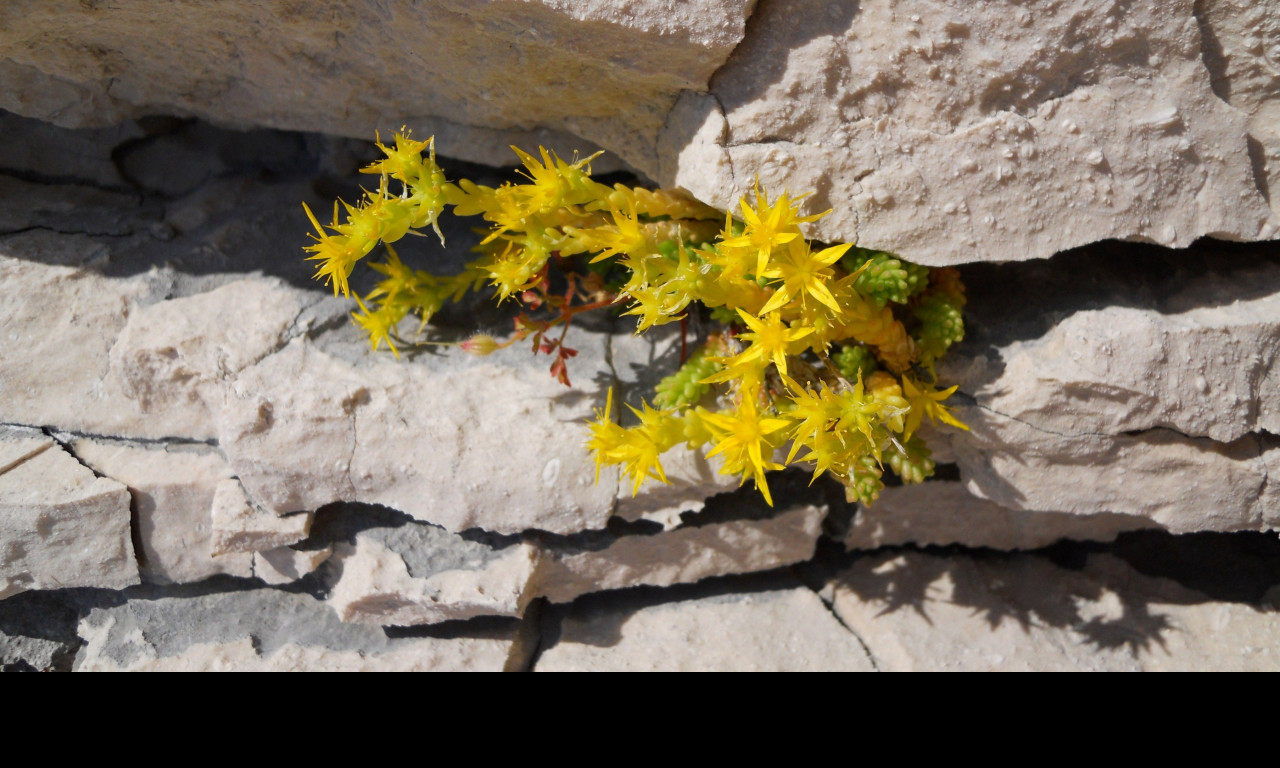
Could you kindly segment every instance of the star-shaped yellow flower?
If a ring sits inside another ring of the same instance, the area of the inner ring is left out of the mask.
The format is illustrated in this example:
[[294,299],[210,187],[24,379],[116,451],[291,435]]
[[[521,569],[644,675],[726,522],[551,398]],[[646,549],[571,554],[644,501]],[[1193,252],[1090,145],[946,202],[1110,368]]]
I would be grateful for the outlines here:
[[791,422],[781,418],[762,418],[756,406],[758,390],[743,391],[742,401],[735,413],[729,414],[707,412],[701,417],[713,433],[716,444],[707,456],[724,455],[724,464],[720,470],[722,474],[742,474],[743,483],[748,475],[752,477],[768,504],[774,505],[763,473],[769,470],[780,469],[784,466],[766,458],[766,451],[771,455],[774,445],[769,436],[786,428]]
[[812,252],[807,243],[800,239],[790,244],[783,259],[775,261],[773,266],[762,272],[761,276],[783,281],[772,297],[761,310],[762,315],[783,307],[795,297],[811,297],[827,307],[836,315],[841,314],[841,307],[826,284],[835,276],[830,266],[838,261],[852,245],[847,243],[827,248],[816,253]]
[[903,434],[903,441],[908,441],[927,415],[932,424],[939,421],[969,432],[969,427],[951,415],[949,409],[941,404],[958,389],[958,384],[942,391],[935,390],[932,386],[915,382],[910,376],[902,376],[903,394],[910,406]]

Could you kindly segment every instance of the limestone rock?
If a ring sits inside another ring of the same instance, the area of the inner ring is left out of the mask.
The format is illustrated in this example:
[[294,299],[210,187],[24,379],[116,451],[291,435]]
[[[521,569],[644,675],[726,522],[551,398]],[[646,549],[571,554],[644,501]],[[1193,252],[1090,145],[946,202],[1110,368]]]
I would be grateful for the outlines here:
[[1267,476],[1267,481],[1262,491],[1258,506],[1262,513],[1264,525],[1273,530],[1280,529],[1280,484],[1277,480],[1280,476],[1280,439],[1275,436],[1271,436],[1262,440],[1264,449],[1261,453],[1260,458]]
[[121,589],[139,582],[138,569],[130,536],[130,499],[128,489],[113,480],[97,477],[39,431],[0,426],[0,599],[28,590],[79,587]]
[[[1192,0],[1099,5],[1083,0],[1008,7],[1000,4],[954,4],[936,0],[846,5],[811,0],[801,3],[761,2],[753,15],[751,32],[716,75],[706,97],[686,97],[663,137],[661,181],[685,187],[707,202],[728,208],[759,179],[770,190],[816,191],[808,210],[835,210],[813,228],[819,236],[884,248],[932,265],[1042,258],[1074,246],[1107,238],[1134,239],[1181,247],[1206,234],[1238,239],[1266,238],[1270,209],[1255,183],[1248,143],[1248,117],[1214,94]],[[1258,14],[1275,16],[1272,2]]]
[[236,552],[214,557],[213,504],[219,486],[232,476],[224,458],[205,446],[151,446],[77,438],[72,447],[79,458],[102,474],[126,484],[132,494],[137,523],[137,536],[142,548],[142,574],[148,582],[160,584],[195,582],[220,574],[248,577],[252,575],[252,554]]
[[477,630],[446,639],[417,637],[391,638],[380,628],[340,623],[329,608],[307,595],[264,589],[186,597],[163,597],[130,600],[119,606],[93,609],[78,627],[85,644],[76,658],[76,671],[232,671],[272,671],[475,670],[500,671],[512,650],[513,631],[504,628]]
[[798,585],[794,588],[719,595],[640,606],[576,603],[555,634],[543,640],[548,645],[538,660],[534,671],[871,671],[871,662],[855,637],[841,626],[813,592]]
[[860,507],[843,540],[848,550],[873,550],[881,547],[907,544],[944,546],[957,544],[967,547],[984,547],[1005,550],[1029,550],[1044,547],[1060,540],[1112,541],[1119,533],[1153,527],[1152,523],[1144,517],[1107,513],[1081,515],[1056,512],[1015,511],[970,494],[963,483],[950,481],[930,481],[923,484],[885,488],[873,505]]
[[973,430],[949,435],[950,447],[970,492],[1012,509],[1081,514],[1115,513],[1146,517],[1168,530],[1259,530],[1274,516],[1261,496],[1267,484],[1265,435],[1278,428],[1280,393],[1280,266],[1268,259],[1246,259],[1211,247],[1176,257],[1142,255],[1138,281],[1130,277],[1123,296],[1113,287],[1125,274],[1105,266],[1106,251],[1079,254],[1063,266],[1095,275],[1092,286],[1058,270],[1059,278],[1039,281],[1040,269],[1027,271],[1018,285],[1025,302],[1006,308],[982,297],[1008,290],[1013,271],[987,285],[979,273],[972,313],[973,338],[941,365],[942,376],[975,399],[955,411]]
[[219,122],[319,131],[369,138],[378,127],[386,134],[406,123],[423,133],[436,133],[445,154],[493,163],[510,161],[508,143],[545,142],[569,150],[590,148],[567,133],[608,145],[632,163],[651,161],[653,139],[679,91],[702,88],[741,38],[753,0],[592,2],[456,0],[390,8],[374,3],[323,2],[265,13],[252,2],[190,2],[168,18],[121,8],[63,2],[7,6],[0,15],[0,78],[10,84],[0,101],[2,108],[68,125],[110,125],[127,118],[161,113],[200,116]]
[[314,572],[318,568],[333,554],[333,546],[327,546],[318,550],[297,550],[290,547],[254,552],[253,571],[255,576],[270,585],[281,585],[295,581]]
[[19,424],[55,426],[59,428],[101,434],[119,434],[131,408],[125,398],[101,386],[108,369],[108,352],[131,312],[148,290],[141,282],[111,279],[83,269],[34,263],[4,256],[4,246],[0,246],[0,283],[21,288],[0,293],[0,339],[4,339],[6,363],[0,371],[0,421]]
[[253,279],[236,281],[197,295],[160,302],[134,311],[111,349],[106,387],[116,385],[143,417],[150,433],[195,439],[210,439],[216,436],[214,416],[220,407],[225,381],[279,347],[304,307],[301,294],[275,281]]
[[518,616],[532,597],[526,589],[536,565],[536,548],[523,542],[496,549],[477,542],[469,542],[436,527],[409,524],[393,530],[377,529],[359,534],[354,545],[338,544],[333,561],[341,567],[341,575],[328,600],[341,620],[376,625],[408,626],[471,618],[477,616]]
[[248,500],[238,480],[229,478],[219,481],[216,485],[212,502],[211,518],[212,534],[212,555],[216,557],[232,552],[254,552],[278,549],[302,540],[308,535],[313,516],[310,512],[283,517],[277,517],[258,508]]
[[[617,485],[611,471],[602,471],[599,485],[584,446],[585,425],[598,392],[585,371],[576,375],[582,383],[571,392],[545,374],[542,360],[526,361],[519,368],[478,361],[458,353],[453,366],[436,358],[429,366],[369,360],[359,365],[337,359],[300,339],[240,373],[219,424],[222,445],[252,500],[276,514],[311,509],[339,500],[382,504],[455,531],[476,527],[509,534],[532,528],[564,533],[605,526]],[[574,362],[589,360],[587,352]]]
[[1280,80],[1276,65],[1276,47],[1280,42],[1280,17],[1276,14],[1274,5],[1243,0],[1207,0],[1197,4],[1197,18],[1202,36],[1205,63],[1209,69],[1214,93],[1225,101],[1248,115],[1249,153],[1255,180],[1261,193],[1269,199],[1273,214],[1271,225],[1273,233],[1280,224],[1280,158]]
[[[969,406],[956,411],[972,428],[959,461],[970,491],[1009,508],[1089,514],[1108,512],[1146,517],[1171,532],[1254,530],[1264,529],[1264,510],[1260,501],[1267,477],[1258,439],[1252,435],[1225,445],[1205,438],[1190,438],[1165,430],[1150,430],[1133,435],[1101,436],[1086,433],[1056,436],[1013,419]],[[1086,471],[1090,481],[1081,482]]]
[[0,107],[66,125],[109,125],[143,114],[195,115],[226,124],[312,130],[363,138],[405,125],[436,137],[444,155],[495,164],[512,162],[506,145],[545,143],[566,153],[599,145],[664,183],[678,185],[721,207],[732,207],[758,176],[771,189],[816,190],[811,210],[835,209],[815,230],[820,236],[888,248],[930,264],[1036,258],[1105,238],[1136,239],[1181,247],[1204,235],[1253,240],[1275,236],[1273,185],[1280,143],[1274,106],[1280,85],[1268,56],[1277,36],[1275,0],[1144,0],[1134,3],[1036,2],[1011,10],[1002,5],[903,0],[869,5],[739,0],[593,2],[447,0],[388,10],[374,3],[323,2],[268,15],[244,0],[187,2],[174,23],[130,10],[62,1],[9,5],[0,20],[0,75],[9,84]]
[[0,112],[0,132],[7,138],[0,152],[5,168],[13,173],[47,179],[75,180],[83,184],[103,188],[124,190],[128,185],[111,156],[112,151],[122,143],[141,136],[144,131],[134,122],[119,123],[106,128],[72,130],[25,118],[6,112]]
[[1051,432],[1117,434],[1162,427],[1227,443],[1259,430],[1280,433],[1280,275],[1280,264],[1261,260],[1251,268],[1210,279],[1197,279],[1159,299],[1160,306],[1125,306],[1117,295],[1117,305],[1073,311],[1040,337],[1015,341],[999,348],[999,355],[976,359],[966,371],[964,362],[944,364],[986,408]]
[[662,586],[695,582],[707,577],[767,570],[811,559],[827,508],[802,503],[767,517],[755,516],[684,526],[650,535],[620,536],[604,546],[546,545],[539,566],[537,593],[555,602],[566,602],[592,592],[642,585]]
[[1141,575],[1120,559],[1107,555],[1090,556],[1083,570],[1066,570],[1039,556],[1026,555],[982,558],[965,555],[942,557],[919,553],[867,556],[832,581],[827,590],[838,616],[863,642],[880,670],[1274,670],[1280,668],[1280,655],[1275,653],[1280,626],[1276,613],[1245,604],[1215,601],[1168,580]]
[[[472,532],[458,534],[430,525],[407,522],[393,527],[377,526],[344,535],[327,522],[307,546],[314,547],[327,537],[334,539],[334,556],[323,572],[333,574],[329,602],[343,621],[399,626],[429,624],[481,616],[520,616],[533,598],[544,597],[555,603],[569,602],[587,593],[642,586],[664,586],[697,582],[707,578],[775,569],[812,558],[828,507],[813,503],[817,494],[808,491],[794,474],[778,481],[780,494],[798,484],[797,504],[774,510],[750,491],[722,495],[709,500],[701,512],[683,514],[675,528],[665,529],[650,521],[627,523],[615,518],[606,530],[585,531],[565,536],[532,531],[519,538]],[[258,558],[314,555],[285,549],[263,554]],[[257,575],[268,580],[275,578],[270,571]]]

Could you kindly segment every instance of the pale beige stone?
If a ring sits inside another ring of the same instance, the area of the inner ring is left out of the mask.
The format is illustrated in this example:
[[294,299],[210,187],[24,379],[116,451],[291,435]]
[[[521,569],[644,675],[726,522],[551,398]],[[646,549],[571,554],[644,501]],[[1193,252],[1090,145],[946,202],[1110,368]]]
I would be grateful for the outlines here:
[[1263,194],[1268,196],[1272,211],[1271,238],[1280,226],[1280,70],[1277,66],[1277,46],[1280,42],[1280,18],[1274,3],[1249,0],[1202,0],[1197,6],[1197,16],[1203,39],[1204,58],[1211,75],[1214,92],[1225,101],[1248,115],[1249,149],[1255,181]]
[[412,646],[374,655],[358,651],[343,651],[296,645],[286,645],[267,656],[258,653],[250,637],[228,643],[202,643],[191,646],[179,654],[160,658],[140,659],[126,665],[119,664],[108,658],[95,658],[90,655],[74,669],[79,672],[444,672],[498,672],[503,670],[510,648],[510,642],[493,639],[453,638],[416,638]]
[[864,642],[879,669],[887,671],[1100,670],[1279,670],[1280,615],[1245,604],[1217,602],[1168,580],[1144,576],[1110,555],[1091,555],[1083,570],[1060,569],[1045,558],[1027,555],[980,559],[962,555],[943,558],[916,552],[863,557],[830,584],[827,591],[841,620]]
[[388,9],[373,3],[320,2],[268,13],[245,1],[184,3],[175,24],[131,9],[23,1],[0,10],[1,107],[67,125],[110,124],[141,114],[197,115],[222,123],[314,130],[363,138],[405,125],[436,136],[443,155],[494,163],[511,163],[507,144],[546,144],[565,152],[603,147],[664,184],[682,186],[720,207],[733,207],[757,177],[771,190],[816,191],[806,210],[835,209],[813,228],[818,236],[886,248],[930,264],[1041,258],[1077,245],[1114,237],[1183,246],[1204,235],[1260,240],[1274,236],[1277,77],[1268,53],[1276,36],[1276,0],[1148,0],[1100,8],[1093,0],[1035,1],[1011,10],[1002,5],[921,0],[852,4],[734,0],[593,2],[444,0]]
[[[925,0],[837,5],[812,0],[801,3],[761,3],[754,15],[751,32],[711,83],[712,100],[687,101],[667,129],[675,132],[659,180],[674,181],[711,204],[728,208],[759,179],[770,190],[817,191],[805,210],[835,209],[812,230],[819,236],[885,248],[930,265],[1043,258],[1070,247],[1107,238],[1136,239],[1181,247],[1206,234],[1244,239],[1264,238],[1270,210],[1254,182],[1247,139],[1248,116],[1221,100],[1211,87],[1192,1],[1146,0],[1102,10],[1089,1],[1037,2],[1012,10],[1002,5]],[[686,172],[684,146],[704,146]]]
[[1093,514],[1108,512],[1145,517],[1171,532],[1257,530],[1265,528],[1260,500],[1267,476],[1257,437],[1249,436],[1225,445],[1206,438],[1189,438],[1168,430],[1151,430],[1131,435],[1111,435],[1091,433],[1053,434],[999,414],[973,407],[957,406],[956,412],[973,430],[962,442],[954,438],[962,474],[971,493],[1012,509]]
[[140,582],[130,534],[130,497],[127,488],[114,480],[96,477],[50,438],[37,431],[0,427],[0,599],[31,589],[58,589],[78,587],[121,589]]
[[634,164],[652,164],[653,142],[675,97],[684,89],[700,90],[741,38],[754,0],[638,1],[466,0],[387,6],[371,2],[317,2],[266,10],[253,2],[189,2],[162,17],[147,9],[62,2],[10,4],[0,11],[0,78],[10,85],[0,97],[0,108],[69,125],[112,124],[126,118],[161,113],[202,116],[218,122],[333,133],[368,138],[379,128],[386,134],[406,123],[423,133],[436,133],[445,154],[493,163],[511,161],[508,143],[546,143],[568,151],[592,148],[572,135],[606,145]]
[[[1116,434],[1164,426],[1187,434],[1229,443],[1257,430],[1280,431],[1280,291],[1251,296],[1260,286],[1280,286],[1278,267],[1262,263],[1255,270],[1234,276],[1225,286],[1210,278],[1163,299],[1168,307],[1190,302],[1196,307],[1183,312],[1121,306],[1076,311],[1038,338],[1015,342],[999,350],[1002,373],[971,392],[985,407],[1048,431],[1063,433],[1094,432]],[[952,366],[960,382],[985,378],[980,370],[965,370],[965,361]],[[979,359],[969,364],[978,368],[996,361]]]
[[318,550],[297,550],[287,547],[264,551],[254,552],[253,568],[254,576],[271,585],[281,585],[295,581],[313,572],[333,554],[333,546],[327,546]]
[[382,504],[456,531],[476,527],[510,534],[532,528],[564,533],[605,526],[616,491],[616,469],[605,468],[596,484],[593,464],[585,448],[586,425],[596,393],[588,370],[577,367],[577,388],[571,392],[545,374],[544,358],[514,357],[518,366],[500,365],[458,355],[454,366],[430,359],[422,364],[373,358],[361,365],[344,362],[299,339],[244,371],[237,379],[221,419],[221,443],[251,499],[276,514],[316,508],[337,500]]
[[1033,512],[1012,510],[970,494],[962,482],[930,481],[923,484],[885,488],[873,504],[860,506],[844,538],[848,550],[869,550],[906,544],[947,546],[957,544],[968,547],[986,547],[1004,550],[1029,550],[1044,547],[1063,539],[1083,541],[1111,541],[1122,532],[1156,527],[1144,517],[1105,513],[1083,515],[1044,511]]
[[139,281],[107,278],[93,272],[72,267],[51,266],[8,257],[0,244],[0,284],[22,288],[0,292],[0,341],[3,345],[5,364],[0,369],[0,421],[18,424],[42,425],[100,434],[122,434],[129,424],[137,425],[130,404],[120,393],[107,390],[101,383],[108,370],[108,352],[147,288]]
[[120,605],[93,609],[76,627],[83,644],[76,656],[75,671],[271,671],[476,670],[499,671],[505,667],[514,649],[512,629],[481,629],[449,638],[389,637],[382,628],[340,624],[328,606],[308,596],[271,589],[262,589],[189,596],[126,601]]
[[800,588],[732,594],[632,608],[576,608],[562,622],[556,642],[541,653],[534,671],[871,671],[872,665],[861,645],[835,618],[811,590]]
[[71,446],[78,457],[97,472],[126,484],[132,494],[137,523],[137,536],[142,548],[142,574],[147,581],[162,584],[194,582],[219,574],[248,577],[252,575],[253,554],[236,552],[213,557],[213,501],[219,485],[232,476],[226,460],[215,451],[204,446],[151,446],[77,438]]
[[[1223,253],[1224,269],[1213,269],[1214,251],[1205,249],[1203,267],[1190,256],[1186,260],[1188,279],[1178,285],[1153,277],[1128,289],[1130,297],[1118,289],[1082,290],[1044,330],[1023,334],[1016,314],[990,301],[973,316],[976,329],[998,339],[1006,333],[1015,340],[978,344],[940,364],[941,375],[977,400],[975,405],[957,403],[956,414],[971,427],[971,432],[949,432],[946,440],[970,492],[1010,509],[1083,514],[1115,513],[1140,516],[1174,532],[1256,530],[1273,526],[1272,505],[1262,497],[1268,484],[1265,463],[1266,435],[1280,428],[1280,268],[1265,259],[1248,265]],[[1100,254],[1081,257],[1075,264],[1086,271],[1102,262]],[[1104,287],[1121,276],[1103,269]],[[1102,308],[1075,308],[1072,304],[1103,304]]]
[[622,536],[607,547],[559,550],[547,548],[539,562],[536,592],[554,602],[567,602],[591,592],[641,585],[661,586],[695,582],[707,577],[766,570],[805,561],[812,557],[827,509],[812,505],[797,505],[765,519],[742,519],[704,525],[689,525],[648,536],[640,535]]
[[368,535],[358,535],[355,545],[341,544],[335,547],[335,557],[341,566],[341,577],[327,600],[343,621],[377,625],[410,626],[483,616],[518,616],[532,596],[526,588],[535,571],[538,550],[530,544],[518,544],[497,552],[485,552],[480,556],[415,577],[402,555]]
[[110,352],[110,367],[104,384],[107,389],[118,388],[130,401],[137,420],[150,435],[210,439],[216,437],[215,417],[220,408],[225,381],[280,347],[304,306],[303,294],[275,280],[245,279],[193,296],[159,302],[132,312]]
[[308,535],[314,517],[313,513],[303,513],[280,517],[264,511],[249,501],[237,479],[227,478],[218,482],[215,488],[211,512],[212,540],[212,555],[216,557],[233,552],[254,552],[278,549],[302,540]]

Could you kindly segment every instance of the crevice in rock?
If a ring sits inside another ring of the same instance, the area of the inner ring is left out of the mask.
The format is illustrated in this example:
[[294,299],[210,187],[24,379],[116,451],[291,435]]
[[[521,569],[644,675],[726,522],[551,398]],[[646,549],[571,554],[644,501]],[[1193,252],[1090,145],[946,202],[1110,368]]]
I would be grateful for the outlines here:
[[503,668],[503,672],[532,672],[536,661],[542,650],[542,614],[547,604],[546,598],[539,598],[534,600],[525,608],[512,643],[510,654]]
[[[33,427],[41,430],[45,435],[51,439],[65,452],[78,462],[82,466],[88,470],[96,477],[100,478],[113,479],[108,477],[95,469],[81,458],[72,448],[71,444],[66,438],[66,433],[57,431],[53,428],[47,427]],[[131,520],[131,530],[136,530],[136,526],[133,525]],[[5,425],[8,426],[24,426],[22,425]]]
[[851,634],[858,643],[875,671],[881,671],[881,665],[867,643],[835,610],[833,596],[827,586],[840,571],[846,569],[857,559],[867,553],[848,553],[836,539],[824,535],[818,539],[813,558],[808,561],[791,566],[791,571],[802,584],[815,594],[838,624]]
[[810,588],[828,611],[832,618],[854,638],[865,654],[874,671],[881,672],[881,666],[870,647],[857,631],[847,624],[835,609],[833,601],[829,593],[822,590],[815,590],[810,585]]
[[1174,427],[1166,425],[1156,425],[1139,429],[1122,431],[1113,433],[1096,431],[1066,432],[1056,431],[1000,411],[980,402],[973,396],[963,392],[956,392],[971,401],[971,405],[998,416],[1017,422],[1042,433],[1070,439],[1095,437],[1115,439],[1121,437],[1140,438],[1159,432],[1166,432],[1190,441],[1208,441],[1218,445],[1227,446],[1249,438],[1257,439],[1265,432],[1258,430],[1248,432],[1233,440],[1224,442],[1202,434],[1193,434],[1181,431]]
[[55,443],[46,443],[21,456],[20,456],[6,464],[0,466],[0,475],[4,475],[8,472],[13,470],[52,447]]
[[12,230],[0,231],[0,237],[9,237],[35,231],[43,231],[55,234],[74,236],[78,235],[94,238],[125,238],[137,236],[138,232],[131,230],[123,232],[104,232],[65,230],[46,225],[32,225]]
[[136,202],[141,205],[144,199],[137,191],[127,186],[108,185],[95,182],[89,179],[71,176],[48,174],[22,169],[0,167],[0,175],[16,179],[24,182],[46,186],[77,186],[115,194],[123,194],[137,196]]
[[1267,172],[1268,159],[1266,146],[1251,134],[1246,134],[1246,146],[1250,162],[1251,170],[1255,186],[1260,194],[1269,205],[1271,204],[1271,194]]
[[201,439],[177,436],[170,436],[155,438],[110,435],[67,429],[52,425],[37,425],[8,422],[0,422],[0,427],[14,427],[38,430],[49,436],[69,451],[67,438],[75,438],[138,445],[178,445],[182,446],[197,445],[219,448],[219,442],[215,439]]
[[1193,15],[1199,29],[1201,38],[1201,59],[1208,73],[1212,90],[1223,102],[1230,103],[1231,89],[1230,79],[1227,75],[1227,65],[1223,48],[1207,16],[1205,5],[1206,0],[1195,0],[1193,4]]

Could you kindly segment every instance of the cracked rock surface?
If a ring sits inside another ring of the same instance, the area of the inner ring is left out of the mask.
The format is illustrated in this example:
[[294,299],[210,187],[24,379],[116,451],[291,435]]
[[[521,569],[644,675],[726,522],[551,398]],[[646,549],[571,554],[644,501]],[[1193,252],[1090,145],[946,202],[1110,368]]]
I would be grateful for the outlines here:
[[[335,197],[354,198],[370,148],[362,142],[268,131],[238,132],[162,117],[89,131],[61,129],[0,113],[0,353],[0,665],[7,669],[913,669],[918,668],[1273,669],[1280,507],[1276,356],[1280,346],[1280,259],[1270,245],[1201,241],[1185,252],[1108,241],[1034,263],[966,266],[968,335],[939,367],[970,433],[926,428],[939,473],[921,486],[889,487],[870,509],[846,503],[841,490],[796,469],[771,478],[775,509],[699,455],[668,462],[672,486],[632,485],[608,468],[597,483],[584,443],[585,426],[612,386],[618,399],[636,406],[680,359],[678,328],[635,337],[630,319],[574,321],[571,390],[548,377],[545,360],[516,347],[476,360],[449,346],[402,347],[401,359],[371,350],[347,317],[351,307],[314,282],[301,250],[308,226],[298,201],[322,211]],[[483,297],[443,311],[428,338],[451,343],[478,331],[505,334],[511,321]],[[442,274],[459,268],[475,238],[456,220],[444,225],[448,244],[406,243],[403,256]],[[462,164],[465,175],[493,185],[504,171]]]
[[[266,11],[245,0],[187,1],[167,15],[95,2],[19,0],[0,9],[0,108],[70,126],[107,126],[156,113],[195,116],[230,125],[318,131],[363,139],[404,126],[437,136],[443,154],[493,164],[509,161],[507,145],[544,143],[565,153],[603,148],[664,184],[683,186],[708,203],[731,208],[757,177],[770,188],[812,192],[811,211],[834,210],[816,229],[821,236],[901,251],[933,265],[1046,258],[1061,250],[1109,238],[1183,247],[1205,235],[1237,240],[1270,239],[1280,223],[1280,195],[1271,193],[1280,168],[1277,0],[1046,0],[967,3],[950,0],[878,0],[844,4],[815,0],[590,1],[434,0],[409,6],[328,0]],[[190,147],[168,146],[160,159],[182,162]],[[184,181],[171,176],[160,184],[173,193]]]

